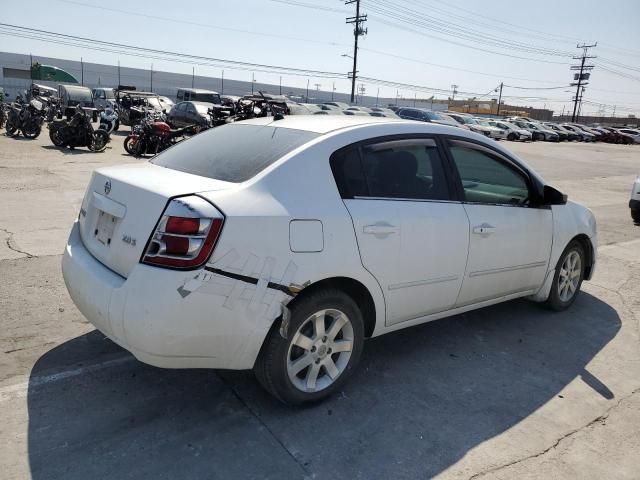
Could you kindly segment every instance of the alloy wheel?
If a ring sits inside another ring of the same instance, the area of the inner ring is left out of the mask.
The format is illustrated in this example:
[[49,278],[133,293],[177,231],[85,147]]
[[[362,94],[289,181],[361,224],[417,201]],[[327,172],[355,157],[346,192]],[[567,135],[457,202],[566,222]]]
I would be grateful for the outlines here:
[[342,311],[334,309],[324,309],[313,314],[304,321],[294,335],[289,346],[287,357],[287,373],[290,381],[299,390],[305,392],[317,392],[325,389],[331,385],[337,380],[347,367],[354,347],[354,329],[349,317]]
[[558,280],[558,296],[562,302],[568,302],[577,292],[581,277],[582,271],[582,263],[580,255],[576,250],[572,250],[565,258],[560,270]]

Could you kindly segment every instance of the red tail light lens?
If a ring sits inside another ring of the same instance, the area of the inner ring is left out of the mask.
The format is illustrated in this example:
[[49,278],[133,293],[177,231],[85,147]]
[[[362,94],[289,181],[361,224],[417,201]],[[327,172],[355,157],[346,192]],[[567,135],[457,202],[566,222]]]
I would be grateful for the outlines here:
[[200,267],[208,260],[212,253],[224,223],[224,215],[211,204],[202,198],[197,196],[175,198],[169,203],[149,241],[142,259],[142,263],[180,269],[192,269]]

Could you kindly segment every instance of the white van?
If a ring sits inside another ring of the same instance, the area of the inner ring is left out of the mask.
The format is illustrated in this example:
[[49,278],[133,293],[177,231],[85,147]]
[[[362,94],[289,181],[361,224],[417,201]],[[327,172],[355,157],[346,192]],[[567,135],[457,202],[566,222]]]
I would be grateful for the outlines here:
[[216,104],[221,104],[221,98],[218,92],[203,89],[183,88],[179,88],[177,92],[177,103],[184,101],[195,101]]

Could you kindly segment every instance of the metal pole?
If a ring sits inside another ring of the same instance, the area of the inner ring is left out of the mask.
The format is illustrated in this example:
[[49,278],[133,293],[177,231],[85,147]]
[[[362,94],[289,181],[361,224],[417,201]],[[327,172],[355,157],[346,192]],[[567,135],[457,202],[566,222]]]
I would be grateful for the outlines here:
[[380,91],[379,87],[377,90],[376,103],[376,107],[378,107],[379,97],[379,89]]
[[195,71],[195,67],[192,67],[192,88],[194,88],[194,83]]
[[332,98],[331,96],[332,101],[334,101],[335,85],[335,81],[333,82],[332,91]]
[[578,105],[579,98],[583,72],[586,58],[586,55],[583,55],[581,60],[581,64],[580,71],[578,79],[576,94],[574,102],[574,107],[572,117],[572,122],[576,122],[576,113]]
[[309,84],[310,80],[308,79],[307,83],[306,94],[306,102],[304,103],[308,103],[309,101]]
[[83,59],[81,56],[81,85],[85,86],[84,85],[84,72]]
[[282,76],[280,76],[279,79],[279,94],[282,95]]
[[415,108],[416,104],[417,96],[417,92],[414,92],[414,101],[413,105]]
[[30,56],[30,80],[33,81],[33,58],[31,53]]
[[499,97],[498,101],[497,110],[496,116],[499,116],[500,112],[501,99],[502,95],[503,86],[503,82],[501,82],[500,87]]
[[356,80],[357,62],[358,44],[358,40],[360,33],[360,0],[356,0],[356,19],[354,33],[355,40],[354,43],[354,50],[353,61],[352,78],[351,101],[353,104],[355,96]]
[[254,89],[255,77],[253,71],[252,73],[252,79],[251,83],[252,87],[251,93],[253,94],[254,93]]
[[224,70],[222,70],[221,85],[221,93],[223,96],[224,92]]
[[118,59],[118,86],[122,85],[121,84],[121,73],[120,66],[120,62]]
[[151,64],[150,77],[150,90],[152,93],[153,89],[153,64]]

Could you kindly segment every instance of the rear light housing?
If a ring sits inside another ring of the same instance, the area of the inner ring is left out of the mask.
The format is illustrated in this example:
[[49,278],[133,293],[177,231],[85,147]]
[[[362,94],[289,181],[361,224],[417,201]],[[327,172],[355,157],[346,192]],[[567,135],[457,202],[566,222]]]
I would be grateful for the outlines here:
[[169,202],[148,242],[141,260],[145,264],[169,268],[187,270],[199,268],[206,263],[212,254],[222,229],[226,217],[213,205],[199,196],[192,195],[173,199]]

